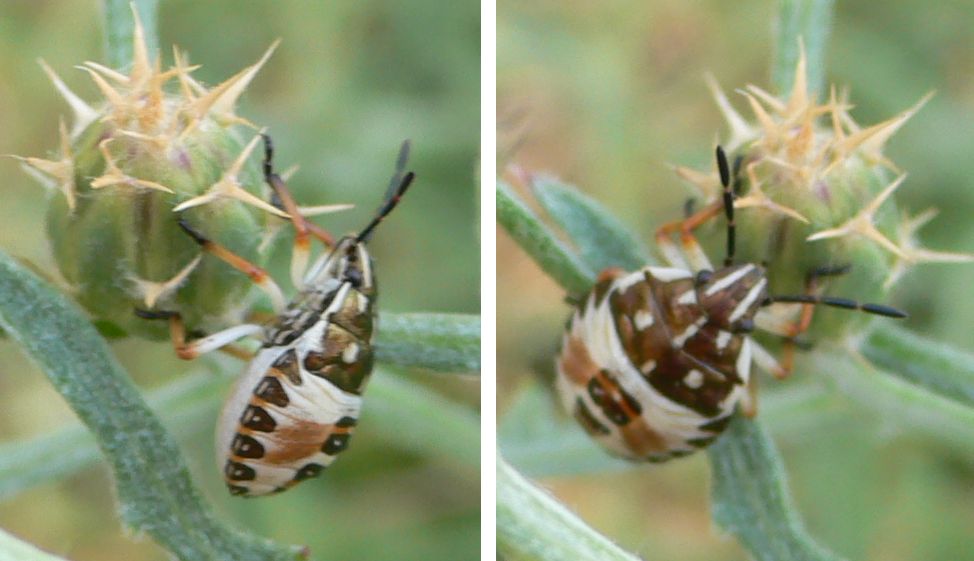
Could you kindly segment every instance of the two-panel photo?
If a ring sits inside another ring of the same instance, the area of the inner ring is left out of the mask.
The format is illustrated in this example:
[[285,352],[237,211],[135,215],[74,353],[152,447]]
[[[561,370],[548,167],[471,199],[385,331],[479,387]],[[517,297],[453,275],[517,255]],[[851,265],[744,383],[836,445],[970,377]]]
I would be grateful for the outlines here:
[[328,3],[291,0],[43,0],[0,4],[0,150],[6,195],[0,203],[0,561],[953,561],[974,560],[974,131],[974,0],[939,3],[804,0],[575,2],[488,0]]

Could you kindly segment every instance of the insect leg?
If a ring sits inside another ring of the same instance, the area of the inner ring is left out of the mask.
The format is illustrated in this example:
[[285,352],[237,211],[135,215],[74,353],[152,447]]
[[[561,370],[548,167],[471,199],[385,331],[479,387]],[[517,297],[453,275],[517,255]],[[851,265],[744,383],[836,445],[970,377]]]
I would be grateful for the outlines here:
[[778,379],[784,379],[789,375],[792,369],[792,364],[777,360],[769,351],[752,339],[751,344],[752,360],[759,368]]
[[276,312],[280,313],[286,307],[286,301],[280,288],[264,269],[252,263],[221,245],[209,239],[188,224],[185,219],[180,218],[178,225],[207,252],[222,260],[231,266],[248,275],[258,287],[268,295]]
[[304,282],[304,275],[307,269],[310,255],[310,235],[313,235],[329,248],[334,245],[334,239],[331,234],[309,222],[304,217],[282,178],[273,169],[273,143],[269,135],[262,134],[265,148],[265,157],[263,163],[264,178],[267,183],[273,190],[275,196],[288,214],[295,229],[295,239],[293,248],[290,272],[293,285],[298,289],[302,289]]
[[166,319],[169,323],[170,335],[176,355],[180,358],[186,360],[192,360],[203,354],[219,349],[242,360],[249,360],[254,357],[249,351],[229,345],[244,337],[262,333],[263,327],[255,324],[243,324],[200,338],[187,342],[185,327],[179,312],[153,311],[135,309],[136,316],[146,319]]
[[[693,230],[710,220],[720,215],[723,209],[723,204],[720,200],[708,205],[685,219],[666,223],[658,228],[655,235],[656,242],[667,263],[674,267],[690,270],[695,273],[701,270],[714,270],[712,265],[693,234]],[[673,242],[672,237],[677,232],[680,236],[683,251]]]
[[[793,366],[795,351],[799,345],[796,340],[799,336],[807,331],[810,326],[814,313],[815,307],[814,303],[804,303],[798,321],[787,325],[783,333],[779,332],[784,338],[782,349],[782,362],[790,373]],[[818,292],[819,280],[824,277],[839,276],[848,273],[851,269],[851,265],[847,264],[816,267],[806,274],[804,295],[813,296]]]

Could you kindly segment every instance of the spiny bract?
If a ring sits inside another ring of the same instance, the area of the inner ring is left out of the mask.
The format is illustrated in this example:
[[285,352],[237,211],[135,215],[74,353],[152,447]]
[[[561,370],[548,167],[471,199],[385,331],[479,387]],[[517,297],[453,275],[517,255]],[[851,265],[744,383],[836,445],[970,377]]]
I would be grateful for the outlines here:
[[[830,264],[852,264],[848,278],[833,281],[833,292],[864,300],[885,300],[885,293],[910,266],[923,262],[962,262],[974,260],[974,256],[928,250],[920,247],[915,237],[916,230],[936,214],[930,209],[912,217],[898,210],[890,197],[907,176],[882,152],[888,140],[932,97],[929,93],[914,106],[887,121],[868,127],[859,126],[848,112],[852,109],[845,94],[838,94],[832,86],[827,103],[818,104],[807,85],[805,53],[801,54],[789,98],[778,98],[751,84],[742,91],[756,120],[748,123],[732,106],[712,77],[708,81],[717,103],[730,128],[730,139],[725,144],[728,152],[740,159],[740,180],[735,208],[742,210],[740,239],[749,241],[739,248],[744,261],[767,262],[773,289],[786,292],[800,288],[808,271]],[[676,174],[697,188],[708,201],[720,197],[718,175],[677,166]],[[830,312],[822,314],[815,334],[828,337],[840,335],[865,318],[850,318]]]
[[[166,338],[166,323],[141,319],[133,313],[136,308],[179,312],[190,331],[215,329],[237,321],[247,307],[252,281],[216,259],[202,258],[196,245],[176,224],[180,217],[257,265],[265,262],[273,233],[288,215],[273,205],[258,163],[248,158],[260,140],[253,124],[234,112],[239,97],[277,46],[275,42],[257,62],[211,89],[194,79],[185,54],[173,48],[174,65],[163,72],[158,57],[150,58],[141,23],[135,13],[133,61],[127,74],[91,61],[82,65],[105,99],[92,106],[73,93],[45,62],[40,63],[75,116],[70,127],[61,119],[59,153],[51,159],[21,157],[27,171],[55,190],[47,215],[47,228],[58,267],[77,299],[100,323],[135,335]],[[301,210],[305,214],[340,210],[345,204]]]

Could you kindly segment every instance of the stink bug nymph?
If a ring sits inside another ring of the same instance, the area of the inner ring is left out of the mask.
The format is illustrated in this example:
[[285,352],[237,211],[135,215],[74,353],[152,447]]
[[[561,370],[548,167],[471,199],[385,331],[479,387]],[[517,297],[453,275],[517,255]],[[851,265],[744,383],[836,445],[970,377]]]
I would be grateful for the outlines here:
[[286,304],[278,287],[264,271],[207,238],[184,220],[179,223],[205,250],[251,276],[275,304],[277,315],[269,325],[242,324],[187,343],[179,315],[154,312],[139,312],[144,317],[168,317],[178,355],[187,359],[226,346],[244,336],[259,336],[263,342],[225,404],[216,430],[218,462],[232,495],[257,496],[282,491],[319,473],[345,449],[359,417],[363,393],[372,369],[377,290],[373,264],[366,246],[377,225],[393,210],[413,180],[413,172],[404,173],[409,143],[404,143],[385,198],[371,221],[358,234],[343,237],[307,269],[308,235],[315,235],[331,246],[329,235],[304,221],[282,179],[272,170],[272,145],[266,136],[265,175],[279,202],[290,214],[297,232],[291,270],[299,293]]
[[[849,271],[847,266],[819,268],[808,272],[804,294],[787,296],[770,295],[765,267],[755,263],[735,264],[734,194],[731,188],[731,169],[720,146],[716,153],[724,197],[683,220],[665,224],[655,233],[661,252],[669,267],[647,267],[630,273],[615,268],[603,271],[589,293],[577,301],[556,362],[558,392],[564,405],[592,437],[612,453],[633,460],[657,462],[689,454],[713,442],[729,423],[739,402],[745,415],[755,414],[754,380],[751,376],[751,363],[781,379],[790,372],[795,338],[809,327],[815,303],[897,318],[907,317],[903,312],[886,306],[818,295],[817,280]],[[721,214],[722,209],[727,221],[727,255],[724,266],[715,270],[693,235],[694,228]],[[785,355],[780,362],[749,335],[756,327],[786,338]],[[780,304],[803,304],[799,320],[782,320]],[[681,236],[682,252],[670,237],[677,232]]]

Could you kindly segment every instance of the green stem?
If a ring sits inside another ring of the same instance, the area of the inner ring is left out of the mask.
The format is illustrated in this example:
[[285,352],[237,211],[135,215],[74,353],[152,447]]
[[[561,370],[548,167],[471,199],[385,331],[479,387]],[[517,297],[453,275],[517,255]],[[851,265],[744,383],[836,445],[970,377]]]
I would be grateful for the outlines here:
[[532,178],[532,190],[537,200],[578,249],[582,260],[594,271],[600,271],[612,267],[619,267],[630,271],[639,269],[651,263],[647,248],[639,239],[631,235],[621,222],[601,204],[581,193],[578,189],[550,176],[537,175]]
[[590,527],[543,489],[521,475],[497,453],[497,532],[498,554],[508,561],[638,561],[637,557],[623,550]]
[[246,560],[293,559],[299,557],[297,548],[286,548],[238,531],[215,518],[191,479],[186,464],[175,442],[143,400],[139,392],[88,320],[75,305],[4,253],[0,252],[0,324],[24,349],[95,436],[102,451],[112,466],[123,521],[136,531],[146,532],[180,559],[198,561],[232,559]]
[[[73,424],[26,441],[0,444],[0,500],[8,498],[35,486],[60,479],[98,462],[101,458],[95,438],[82,425]],[[212,423],[212,416],[226,391],[227,377],[206,371],[190,374],[148,394],[147,400],[152,410],[158,412],[167,428],[171,433],[183,436],[195,434]]]
[[144,30],[146,43],[150,57],[155,55],[159,47],[157,25],[158,0],[103,0],[105,43],[106,59],[111,67],[118,69],[128,68],[132,64],[133,54],[134,21],[132,10],[132,4],[137,9]]
[[712,513],[714,520],[722,527],[735,535],[758,561],[833,561],[840,559],[812,539],[806,531],[788,490],[786,475],[779,455],[767,432],[756,419],[750,420],[738,415],[718,441],[707,450],[714,478]]
[[825,81],[826,53],[831,27],[834,0],[779,0],[779,13],[775,31],[776,54],[772,67],[772,81],[780,94],[785,94],[791,91],[800,54],[800,40],[804,45],[807,63],[808,91],[819,96],[824,89]]
[[873,411],[881,418],[904,431],[923,433],[934,439],[954,445],[963,450],[970,449],[974,443],[974,409],[878,369],[866,359],[852,351],[844,351],[823,346],[808,355],[803,372],[818,372],[828,376],[841,392],[857,402],[860,406]]
[[496,194],[497,198],[497,220],[512,238],[540,265],[542,269],[571,294],[582,294],[588,291],[593,284],[595,274],[584,262],[550,231],[528,207],[518,198],[507,184],[498,181]]
[[471,373],[480,371],[480,317],[473,315],[420,313],[400,314],[383,313],[379,321],[376,348],[376,359],[383,363],[397,366],[422,368],[437,371]]
[[888,323],[878,326],[863,343],[861,350],[865,357],[877,366],[942,396],[969,406],[974,406],[974,355],[956,349],[948,345],[922,337],[915,333]]

